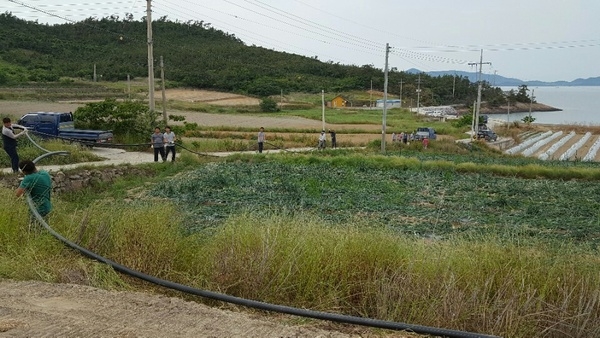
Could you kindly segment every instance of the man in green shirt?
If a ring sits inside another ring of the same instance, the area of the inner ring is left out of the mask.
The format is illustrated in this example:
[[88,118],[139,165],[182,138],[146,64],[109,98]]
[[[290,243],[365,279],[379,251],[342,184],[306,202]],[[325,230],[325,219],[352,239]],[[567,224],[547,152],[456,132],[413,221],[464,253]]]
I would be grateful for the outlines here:
[[50,212],[52,208],[50,197],[52,186],[52,181],[50,175],[45,170],[38,171],[34,163],[29,160],[24,160],[19,163],[19,169],[23,172],[25,176],[16,191],[16,196],[20,197],[27,191],[30,195],[35,205],[37,210],[42,217],[46,217]]

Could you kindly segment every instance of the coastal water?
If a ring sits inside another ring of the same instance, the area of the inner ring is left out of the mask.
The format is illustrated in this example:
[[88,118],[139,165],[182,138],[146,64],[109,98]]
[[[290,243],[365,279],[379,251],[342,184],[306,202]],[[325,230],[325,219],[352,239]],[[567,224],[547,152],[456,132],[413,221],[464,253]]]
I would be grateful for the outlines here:
[[[535,123],[550,124],[600,125],[600,86],[589,86],[587,87],[528,87],[534,90],[535,99],[537,102],[561,109],[563,111],[551,112],[532,112],[532,116],[536,118]],[[493,114],[493,118],[511,121],[519,121],[530,113]],[[506,91],[518,88],[506,87],[501,88]]]

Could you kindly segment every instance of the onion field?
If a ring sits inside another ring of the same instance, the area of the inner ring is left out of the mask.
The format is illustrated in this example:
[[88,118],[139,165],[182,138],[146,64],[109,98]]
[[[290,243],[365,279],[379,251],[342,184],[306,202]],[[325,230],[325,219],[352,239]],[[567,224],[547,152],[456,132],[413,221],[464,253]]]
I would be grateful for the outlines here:
[[158,184],[152,194],[174,201],[185,215],[187,225],[192,232],[221,225],[228,217],[247,211],[267,215],[277,213],[307,213],[316,215],[328,223],[341,225],[349,223],[392,228],[402,233],[431,238],[443,238],[453,235],[488,234],[513,234],[558,240],[564,239],[596,246],[600,241],[600,211],[598,207],[599,185],[593,182],[573,180],[527,179],[472,173],[459,173],[449,170],[416,170],[401,168],[383,168],[372,165],[334,165],[317,161],[300,164],[277,159],[257,162],[212,163]]

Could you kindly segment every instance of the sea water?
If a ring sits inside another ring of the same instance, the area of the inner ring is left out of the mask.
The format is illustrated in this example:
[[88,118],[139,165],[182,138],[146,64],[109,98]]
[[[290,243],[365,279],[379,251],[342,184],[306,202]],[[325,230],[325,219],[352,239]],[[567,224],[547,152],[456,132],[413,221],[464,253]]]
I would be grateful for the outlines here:
[[[600,125],[600,86],[573,86],[569,87],[527,87],[531,90],[528,93],[530,96],[533,89],[536,101],[563,110],[554,112],[532,112],[531,114],[535,119],[534,123],[547,124],[566,124],[589,125]],[[491,115],[492,118],[510,121],[520,121],[530,113],[526,112],[524,113],[496,114]],[[502,90],[507,91],[511,89],[517,90],[517,88],[507,87],[502,87]]]

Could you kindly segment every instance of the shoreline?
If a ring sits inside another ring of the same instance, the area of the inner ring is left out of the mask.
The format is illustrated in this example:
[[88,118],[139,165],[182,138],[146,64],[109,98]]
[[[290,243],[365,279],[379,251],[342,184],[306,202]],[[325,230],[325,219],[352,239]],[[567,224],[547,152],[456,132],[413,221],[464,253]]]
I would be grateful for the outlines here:
[[[503,105],[496,107],[489,107],[482,105],[480,109],[480,114],[487,114],[491,115],[498,114],[507,114],[508,109],[508,105]],[[558,108],[547,105],[540,103],[532,103],[531,106],[531,112],[544,112],[563,111],[563,109]],[[530,103],[518,103],[510,106],[510,113],[526,113],[530,111]],[[470,114],[472,113],[472,109],[468,109],[465,107],[461,107],[456,109],[459,115]]]

